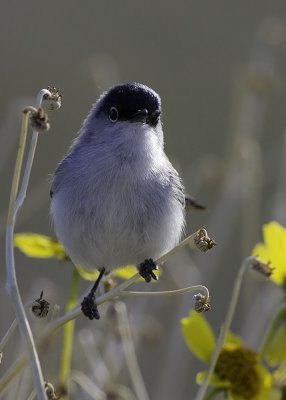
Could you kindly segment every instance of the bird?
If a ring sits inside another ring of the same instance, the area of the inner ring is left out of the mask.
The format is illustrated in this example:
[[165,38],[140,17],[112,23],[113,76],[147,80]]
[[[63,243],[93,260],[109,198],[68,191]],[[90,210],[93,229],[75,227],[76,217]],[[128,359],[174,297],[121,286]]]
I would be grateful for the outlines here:
[[88,269],[111,270],[115,268],[132,264],[138,267],[140,275],[148,282],[158,278],[154,271],[158,268],[154,261],[177,245],[185,230],[185,206],[202,207],[193,199],[185,196],[185,190],[181,179],[164,151],[164,138],[161,117],[162,110],[160,96],[151,88],[141,83],[129,82],[115,85],[103,93],[91,108],[81,127],[78,135],[71,145],[67,153],[59,163],[52,177],[51,184],[51,213],[55,234],[74,264],[83,266]]

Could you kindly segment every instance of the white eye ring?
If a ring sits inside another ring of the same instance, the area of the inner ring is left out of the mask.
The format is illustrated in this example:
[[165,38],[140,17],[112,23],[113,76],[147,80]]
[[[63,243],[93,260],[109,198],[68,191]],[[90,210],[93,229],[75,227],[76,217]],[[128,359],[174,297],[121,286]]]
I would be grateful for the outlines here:
[[119,115],[118,111],[116,107],[111,107],[109,111],[109,117],[110,121],[115,122],[118,120]]

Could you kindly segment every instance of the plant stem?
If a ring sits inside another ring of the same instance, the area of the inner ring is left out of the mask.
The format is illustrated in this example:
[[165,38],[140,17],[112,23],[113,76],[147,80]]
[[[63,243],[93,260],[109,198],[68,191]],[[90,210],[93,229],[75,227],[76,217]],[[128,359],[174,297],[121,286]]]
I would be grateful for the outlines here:
[[222,324],[219,336],[214,350],[209,368],[205,378],[200,388],[196,397],[196,400],[203,400],[208,388],[210,380],[215,368],[221,349],[225,342],[226,335],[229,330],[234,314],[236,308],[241,287],[243,279],[244,274],[247,268],[252,264],[253,260],[257,260],[253,257],[247,257],[243,262],[240,268],[236,279],[229,306],[224,323]]
[[30,112],[29,111],[23,114],[23,118],[18,151],[11,191],[8,213],[8,217],[6,233],[6,272],[7,276],[6,281],[6,286],[12,302],[17,320],[22,334],[25,340],[30,364],[31,366],[33,378],[39,400],[46,400],[43,377],[30,326],[26,316],[18,287],[15,268],[13,239],[14,237],[14,227],[16,218],[15,205],[21,171],[26,141],[28,125],[28,120]]
[[195,286],[191,286],[179,289],[166,291],[143,292],[139,291],[125,291],[121,292],[122,297],[123,296],[171,296],[183,294],[187,293],[196,292],[200,290],[202,290],[207,298],[209,298],[209,293],[208,288],[202,285],[193,285]]
[[286,307],[285,302],[280,308],[276,314],[275,314],[273,319],[268,330],[267,330],[262,342],[258,353],[260,358],[263,359],[271,342],[278,331],[282,321],[285,323],[286,317]]
[[[73,345],[74,331],[75,323],[75,319],[70,321],[64,326],[63,345],[62,357],[61,361],[60,374],[60,382],[69,394],[69,384],[71,372],[72,351]],[[77,303],[78,295],[78,288],[79,280],[80,276],[75,267],[74,269],[69,298],[66,308],[66,312],[68,312],[75,307]]]
[[[0,343],[0,353],[3,352],[4,349],[7,343],[18,325],[18,323],[17,319],[14,319],[14,320],[8,329],[6,333],[3,337]],[[33,305],[34,301],[28,303],[23,307],[27,308],[31,307]]]
[[115,307],[117,314],[119,332],[121,337],[124,352],[127,365],[136,395],[137,400],[149,400],[149,398],[142,375],[139,366],[137,358],[135,351],[129,323],[127,314],[126,305],[122,302],[117,302]]
[[[37,341],[37,347],[40,348],[44,344],[47,339],[66,323],[78,317],[81,313],[81,308],[82,307],[78,306],[73,309],[64,315],[55,320],[50,322],[45,328],[39,337]],[[123,282],[115,288],[100,296],[96,300],[96,304],[99,305],[116,297],[120,295],[126,289],[138,280],[140,277],[139,273],[136,273],[135,275],[126,281]],[[27,362],[25,356],[20,356],[0,380],[0,394],[11,381],[25,366]],[[196,236],[197,232],[188,237],[180,243],[173,249],[168,252],[157,260],[156,259],[156,264],[160,264],[166,261],[184,246],[194,243],[194,239]]]
[[215,398],[217,394],[219,394],[223,392],[224,391],[220,388],[215,388],[211,390],[209,394],[208,392],[208,395],[204,397],[204,400],[211,400]]
[[[8,213],[8,219],[7,224],[11,226],[14,222],[15,217],[14,214],[14,209],[18,190],[21,171],[26,143],[28,128],[28,126],[30,111],[27,111],[22,113],[22,120],[18,150],[15,167],[11,190],[9,206]],[[12,271],[9,272],[12,273]],[[7,273],[8,275],[8,270]]]
[[[14,256],[14,247],[13,243],[14,235],[14,228],[18,209],[22,203],[17,205],[17,197],[21,172],[27,137],[29,119],[32,108],[28,106],[23,112],[21,129],[17,156],[15,166],[13,179],[12,183],[8,213],[6,233],[6,285],[15,313],[21,333],[25,340],[34,383],[38,400],[46,400],[46,396],[44,386],[44,381],[32,333],[25,311],[20,294],[17,281]],[[22,184],[21,191],[24,200],[32,165],[34,152],[33,150],[32,159],[28,158],[25,173],[25,179]],[[42,90],[37,97],[37,104],[41,104],[44,94],[50,91]]]

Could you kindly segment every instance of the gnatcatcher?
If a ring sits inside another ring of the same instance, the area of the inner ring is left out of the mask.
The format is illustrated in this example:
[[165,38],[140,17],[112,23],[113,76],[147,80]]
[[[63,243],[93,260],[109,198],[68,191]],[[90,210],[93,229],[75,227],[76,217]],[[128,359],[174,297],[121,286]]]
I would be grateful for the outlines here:
[[179,241],[184,230],[185,218],[185,202],[184,189],[180,178],[164,151],[164,144],[161,120],[161,101],[159,95],[147,86],[137,83],[128,83],[114,86],[102,94],[85,119],[78,136],[72,144],[67,154],[59,164],[53,176],[51,188],[51,212],[56,235],[65,248],[72,261],[87,268],[112,268],[133,264],[137,265],[141,274],[147,282],[157,278],[153,270],[158,269],[152,261],[158,258],[176,245]]

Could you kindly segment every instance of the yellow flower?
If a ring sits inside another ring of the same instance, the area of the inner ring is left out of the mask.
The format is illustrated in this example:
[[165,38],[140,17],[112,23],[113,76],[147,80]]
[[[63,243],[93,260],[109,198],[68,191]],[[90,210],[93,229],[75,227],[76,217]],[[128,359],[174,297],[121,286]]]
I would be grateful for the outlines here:
[[[265,368],[259,360],[259,355],[251,349],[245,346],[241,338],[229,332],[227,336],[227,340],[220,353],[210,385],[227,393],[227,400],[259,400],[280,399],[281,393],[273,388],[273,377]],[[204,317],[200,314],[191,311],[188,317],[181,320],[182,331],[185,341],[192,352],[202,361],[209,363],[215,347],[215,336],[210,326]],[[201,384],[207,372],[200,372],[197,376],[197,383]]]
[[270,277],[276,284],[284,286],[286,281],[286,228],[274,221],[263,226],[263,235],[264,243],[258,243],[254,248],[252,252],[253,255],[259,258],[266,263],[270,262],[272,267],[274,268],[272,275]]

